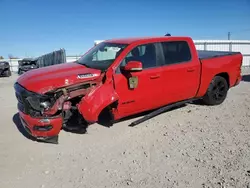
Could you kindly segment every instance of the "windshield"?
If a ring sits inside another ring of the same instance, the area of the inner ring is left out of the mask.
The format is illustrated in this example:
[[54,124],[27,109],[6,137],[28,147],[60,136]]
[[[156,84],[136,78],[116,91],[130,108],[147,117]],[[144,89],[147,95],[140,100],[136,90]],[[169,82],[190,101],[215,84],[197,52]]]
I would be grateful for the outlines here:
[[104,71],[109,68],[109,67],[123,50],[127,47],[127,44],[121,44],[113,43],[103,42],[94,47],[88,52],[78,60],[75,62],[81,64],[89,68],[100,69],[98,70]]

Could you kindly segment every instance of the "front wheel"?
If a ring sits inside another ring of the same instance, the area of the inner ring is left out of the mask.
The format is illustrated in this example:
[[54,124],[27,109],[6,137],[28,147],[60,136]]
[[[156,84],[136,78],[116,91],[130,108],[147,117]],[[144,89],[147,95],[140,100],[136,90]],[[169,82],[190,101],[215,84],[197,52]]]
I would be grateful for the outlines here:
[[220,76],[215,76],[211,82],[205,95],[203,98],[203,102],[208,105],[218,105],[222,103],[223,103],[227,96],[227,94],[229,87],[227,82],[226,79]]

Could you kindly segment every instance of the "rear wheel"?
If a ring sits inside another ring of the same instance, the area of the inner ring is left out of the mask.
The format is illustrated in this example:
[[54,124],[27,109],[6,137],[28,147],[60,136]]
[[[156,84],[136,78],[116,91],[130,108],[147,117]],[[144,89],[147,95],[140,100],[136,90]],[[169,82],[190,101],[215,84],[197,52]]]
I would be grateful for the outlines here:
[[208,105],[218,105],[222,103],[223,103],[227,96],[227,94],[229,87],[227,82],[226,79],[220,76],[215,76],[211,82],[207,91],[204,97],[203,98],[203,102]]

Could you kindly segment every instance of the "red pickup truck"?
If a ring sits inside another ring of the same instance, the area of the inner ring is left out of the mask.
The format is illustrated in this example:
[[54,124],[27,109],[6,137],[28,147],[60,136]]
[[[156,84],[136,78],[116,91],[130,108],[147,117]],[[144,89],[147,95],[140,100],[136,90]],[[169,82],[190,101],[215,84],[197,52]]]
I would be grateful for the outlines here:
[[58,140],[58,134],[63,127],[67,128],[69,122],[83,124],[85,121],[88,125],[97,122],[106,117],[107,122],[113,122],[122,118],[145,111],[157,109],[185,101],[195,99],[201,99],[206,105],[219,105],[224,101],[230,88],[239,84],[241,77],[242,54],[238,52],[198,51],[190,37],[179,37],[166,36],[162,37],[131,38],[107,40],[100,43],[92,48],[78,60],[74,62],[51,66],[32,70],[20,76],[14,86],[18,104],[19,115],[22,123],[26,130],[36,139],[45,141]]

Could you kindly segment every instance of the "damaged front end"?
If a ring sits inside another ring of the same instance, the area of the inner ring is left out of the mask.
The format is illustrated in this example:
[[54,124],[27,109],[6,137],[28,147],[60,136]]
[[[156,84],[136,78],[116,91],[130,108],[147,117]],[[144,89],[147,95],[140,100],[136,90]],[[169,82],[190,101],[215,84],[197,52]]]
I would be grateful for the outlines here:
[[19,60],[18,63],[18,74],[20,75],[28,71],[35,69],[39,68],[38,67],[37,60],[39,59],[35,58],[35,59],[26,58],[22,60]]
[[10,66],[9,62],[7,62],[3,61],[5,62],[0,62],[0,76],[9,77],[10,77],[12,73],[11,74]]
[[66,87],[52,90],[48,91],[43,94],[36,93],[28,90],[18,83],[14,85],[17,101],[18,99],[18,107],[20,118],[24,127],[27,131],[27,132],[38,140],[49,142],[58,143],[58,134],[62,128],[69,130],[76,129],[75,125],[83,131],[83,128],[86,132],[86,122],[82,116],[78,111],[78,106],[84,96],[98,86],[102,82],[94,81],[88,81],[90,82],[81,83]]

